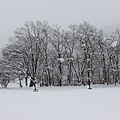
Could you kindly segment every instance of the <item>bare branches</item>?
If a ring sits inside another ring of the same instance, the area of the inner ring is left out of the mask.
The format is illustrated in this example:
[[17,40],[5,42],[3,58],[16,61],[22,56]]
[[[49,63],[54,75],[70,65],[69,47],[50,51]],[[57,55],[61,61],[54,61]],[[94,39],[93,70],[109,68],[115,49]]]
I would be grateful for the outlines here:
[[23,77],[26,79],[26,86],[28,77],[30,77],[33,79],[37,79],[40,84],[48,86],[53,85],[60,85],[58,86],[67,85],[79,85],[83,84],[83,85],[87,84],[87,81],[91,79],[91,83],[110,83],[114,82],[115,84],[119,82],[120,60],[120,30],[118,29],[108,38],[104,38],[102,31],[100,31],[95,27],[84,21],[84,22],[78,25],[70,25],[67,31],[61,29],[61,27],[55,26],[50,26],[47,22],[43,22],[37,21],[35,22],[29,21],[25,22],[24,26],[14,31],[14,36],[8,39],[12,42],[3,50],[2,54],[3,58],[0,62],[1,70],[4,73],[9,73],[9,79],[15,78],[19,78],[20,82]]

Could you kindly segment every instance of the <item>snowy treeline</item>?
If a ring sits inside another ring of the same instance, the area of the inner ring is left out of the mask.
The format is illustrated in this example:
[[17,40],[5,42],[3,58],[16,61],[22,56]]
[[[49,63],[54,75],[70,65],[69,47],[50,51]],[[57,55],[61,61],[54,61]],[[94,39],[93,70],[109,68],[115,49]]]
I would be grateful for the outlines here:
[[104,37],[102,32],[95,27],[91,25],[87,22],[80,23],[79,25],[70,25],[68,30],[64,30],[60,27],[56,25],[57,26],[51,26],[46,22],[41,22],[39,21],[35,22],[26,22],[23,27],[19,28],[14,31],[14,36],[9,38],[10,44],[6,46],[2,52],[2,58],[0,61],[0,83],[2,87],[6,87],[11,82],[19,81],[21,88],[24,81],[27,87],[29,78],[36,79],[40,86],[50,86],[77,85],[86,85],[89,79],[93,84],[113,84],[120,83],[120,53],[120,30],[118,29],[107,38]]

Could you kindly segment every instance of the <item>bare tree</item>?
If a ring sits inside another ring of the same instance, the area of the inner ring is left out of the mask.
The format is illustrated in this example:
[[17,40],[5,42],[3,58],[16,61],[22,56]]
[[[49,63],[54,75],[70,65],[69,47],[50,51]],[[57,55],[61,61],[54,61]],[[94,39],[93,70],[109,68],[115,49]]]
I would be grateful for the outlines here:
[[62,86],[62,76],[63,72],[62,71],[64,58],[63,57],[65,52],[64,45],[63,37],[62,32],[63,32],[60,27],[56,26],[54,26],[53,28],[52,26],[51,33],[51,38],[50,42],[52,45],[55,51],[57,56],[58,66],[59,78],[58,79],[60,87]]
[[66,57],[67,65],[67,72],[68,70],[67,76],[67,80],[69,85],[72,84],[73,80],[73,76],[74,72],[77,78],[78,82],[80,81],[78,72],[77,71],[75,64],[75,60],[76,50],[76,45],[78,42],[78,35],[77,30],[78,26],[76,25],[70,25],[69,27],[69,31],[65,32],[64,38],[65,44],[64,45],[67,56],[66,55],[67,59]]
[[24,50],[23,48],[22,51],[23,52],[25,57],[24,60],[26,61],[25,63],[26,67],[28,73],[29,70],[29,74],[32,79],[36,79],[37,72],[38,66],[38,62],[40,58],[42,47],[42,40],[43,42],[46,38],[46,32],[48,28],[48,24],[45,22],[42,23],[42,22],[37,21],[36,23],[32,22],[26,22],[24,27],[21,28],[16,30],[15,33],[15,38],[19,41],[22,46],[24,46]]
[[97,50],[98,42],[99,36],[100,38],[99,32],[95,27],[86,22],[83,22],[85,23],[79,25],[78,31],[79,35],[80,47],[82,52],[81,56],[82,54],[82,60],[83,58],[82,62],[81,71],[81,77],[82,79],[81,81],[84,85],[84,78],[87,74],[87,80],[89,80],[93,81],[94,70],[93,63],[95,54]]

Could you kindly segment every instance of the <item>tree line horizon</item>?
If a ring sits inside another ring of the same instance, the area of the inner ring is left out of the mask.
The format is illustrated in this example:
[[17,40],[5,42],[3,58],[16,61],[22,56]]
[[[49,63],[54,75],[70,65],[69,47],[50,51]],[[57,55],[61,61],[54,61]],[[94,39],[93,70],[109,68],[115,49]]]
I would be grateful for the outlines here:
[[105,37],[103,32],[92,25],[85,21],[79,24],[69,25],[68,30],[63,29],[57,25],[51,27],[48,22],[44,21],[43,22],[37,21],[36,22],[30,21],[26,21],[22,28],[18,28],[14,31],[14,35],[9,38],[10,43],[2,50],[2,57],[0,60],[0,86],[7,88],[8,84],[12,82],[16,82],[22,87],[24,82],[26,86],[29,86],[28,81],[30,79],[35,79],[40,86],[75,86],[86,85],[89,79],[92,84],[120,84],[120,30],[117,29],[107,37]]

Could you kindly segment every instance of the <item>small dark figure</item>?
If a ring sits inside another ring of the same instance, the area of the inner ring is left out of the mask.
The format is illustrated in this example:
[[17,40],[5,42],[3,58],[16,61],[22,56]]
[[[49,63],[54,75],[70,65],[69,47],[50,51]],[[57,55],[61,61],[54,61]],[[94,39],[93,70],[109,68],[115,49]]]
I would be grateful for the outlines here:
[[92,89],[90,85],[91,85],[91,81],[92,80],[88,79],[88,89]]
[[36,79],[33,79],[33,85],[34,87],[33,92],[38,92],[37,85],[37,83]]
[[36,82],[37,84],[36,79],[31,79],[30,83],[30,87],[33,87],[33,92],[38,92],[37,86]]

